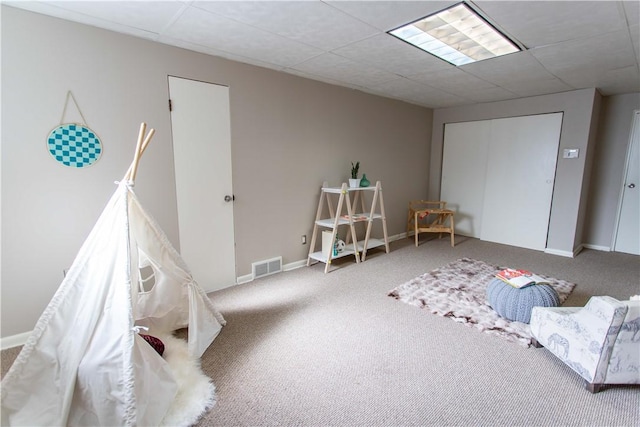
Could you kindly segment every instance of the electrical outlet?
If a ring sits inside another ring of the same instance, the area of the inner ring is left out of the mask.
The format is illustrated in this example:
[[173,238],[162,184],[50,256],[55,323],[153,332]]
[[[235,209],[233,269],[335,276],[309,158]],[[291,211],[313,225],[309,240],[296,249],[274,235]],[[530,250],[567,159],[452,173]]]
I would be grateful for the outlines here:
[[307,242],[307,237],[306,235],[302,235],[302,236],[301,240],[303,245],[305,245]]

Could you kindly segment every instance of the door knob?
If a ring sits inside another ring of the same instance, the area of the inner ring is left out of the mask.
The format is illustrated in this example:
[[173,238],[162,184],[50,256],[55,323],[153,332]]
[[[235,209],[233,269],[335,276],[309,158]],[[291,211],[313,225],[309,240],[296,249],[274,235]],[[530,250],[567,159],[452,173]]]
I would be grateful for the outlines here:
[[632,183],[628,185],[628,188],[635,188],[635,184],[633,183]]
[[235,200],[235,196],[226,195],[224,198],[225,203],[226,202],[229,202]]

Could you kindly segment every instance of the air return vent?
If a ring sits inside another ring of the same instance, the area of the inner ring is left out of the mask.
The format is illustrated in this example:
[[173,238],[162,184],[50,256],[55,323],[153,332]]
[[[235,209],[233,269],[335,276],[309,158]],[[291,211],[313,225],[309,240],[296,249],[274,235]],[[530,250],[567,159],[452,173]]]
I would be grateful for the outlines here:
[[270,259],[261,261],[252,264],[252,270],[254,279],[277,273],[282,271],[282,257],[278,257]]

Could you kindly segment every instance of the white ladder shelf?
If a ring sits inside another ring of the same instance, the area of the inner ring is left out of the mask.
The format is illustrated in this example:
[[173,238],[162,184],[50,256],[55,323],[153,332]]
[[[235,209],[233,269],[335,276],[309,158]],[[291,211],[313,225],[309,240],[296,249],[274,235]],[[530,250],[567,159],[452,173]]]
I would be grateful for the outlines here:
[[[313,260],[325,263],[325,274],[329,271],[332,259],[353,255],[357,264],[366,259],[366,254],[369,249],[384,245],[387,254],[389,249],[382,189],[380,181],[377,181],[375,186],[351,188],[345,182],[339,187],[328,187],[327,181],[323,183],[316,215],[307,263],[309,267]],[[332,237],[331,242],[335,242],[337,233],[340,226],[347,226],[346,245],[345,249],[336,255],[330,249],[325,253],[321,250],[315,252],[315,248],[320,228],[332,229]],[[381,220],[383,232],[383,239],[371,238],[372,223],[377,220]],[[365,236],[363,240],[358,240],[355,228],[355,223],[367,221]],[[370,209],[366,210],[365,203],[365,195],[368,191],[373,193]],[[328,207],[330,218],[322,218],[324,204]],[[334,210],[331,195],[338,194],[337,206]],[[358,207],[360,203],[361,212],[354,212]],[[350,192],[355,195],[352,203]],[[342,214],[345,208],[347,214]],[[376,211],[379,205],[379,212]]]

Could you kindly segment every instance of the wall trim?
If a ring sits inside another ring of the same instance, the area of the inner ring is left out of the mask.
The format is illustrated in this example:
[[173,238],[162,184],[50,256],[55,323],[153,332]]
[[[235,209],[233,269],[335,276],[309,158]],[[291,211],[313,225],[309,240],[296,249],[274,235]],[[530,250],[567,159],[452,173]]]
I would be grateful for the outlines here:
[[561,256],[573,258],[575,256],[573,252],[561,250],[546,248],[544,251],[544,253]]
[[289,271],[306,266],[307,261],[308,260],[305,259],[301,260],[290,263],[283,265],[283,271]]
[[236,282],[237,285],[250,282],[253,280],[253,274],[246,274],[248,275],[239,276],[237,277]]
[[[292,270],[300,268],[306,266],[307,262],[307,258],[301,260],[295,261],[287,264],[283,264],[282,269],[283,272]],[[236,280],[236,284],[241,284],[248,283],[254,280],[253,274],[246,274],[248,275],[238,276]],[[404,238],[408,237],[406,232],[398,234],[392,236],[388,236],[388,241],[391,242]]]
[[[389,243],[390,242],[396,241],[398,240],[409,237],[406,231],[392,236],[388,236]],[[412,233],[411,233],[412,235],[414,234]]]
[[610,252],[612,251],[611,247],[598,245],[586,244],[581,245],[586,249],[597,250],[599,251]]
[[561,256],[572,258],[574,258],[581,252],[584,247],[585,246],[581,244],[572,251],[574,252],[567,251],[548,248],[544,249],[544,253]]

